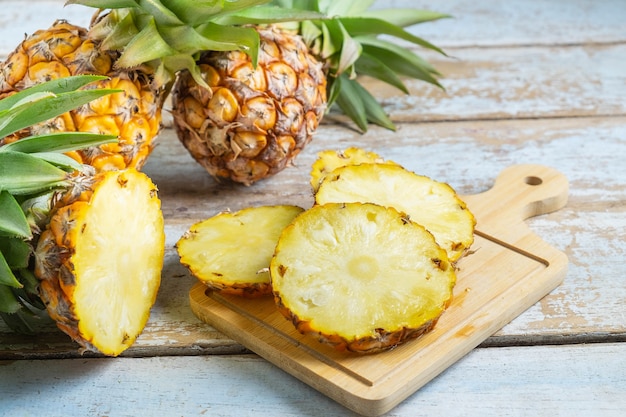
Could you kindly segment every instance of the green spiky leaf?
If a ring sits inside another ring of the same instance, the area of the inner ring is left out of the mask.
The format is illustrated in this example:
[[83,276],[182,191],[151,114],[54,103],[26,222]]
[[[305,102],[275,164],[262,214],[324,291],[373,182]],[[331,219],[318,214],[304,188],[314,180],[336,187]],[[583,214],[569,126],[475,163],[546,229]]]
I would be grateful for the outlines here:
[[4,256],[8,266],[13,270],[20,270],[28,267],[30,257],[31,253],[31,249],[28,243],[20,238],[16,237],[4,237],[0,236],[0,251]]
[[79,90],[66,93],[54,94],[37,93],[33,95],[34,101],[30,101],[26,98],[18,102],[11,108],[0,113],[0,120],[6,120],[6,123],[0,123],[0,137],[4,137],[25,128],[53,118],[83,105],[91,101],[120,90],[100,89],[92,89],[88,90]]
[[390,35],[421,46],[425,48],[433,50],[445,55],[445,52],[438,47],[423,39],[408,32],[402,28],[378,18],[346,17],[341,19],[342,23],[348,32],[353,36]]
[[5,190],[0,192],[0,213],[3,213],[0,217],[0,237],[3,236],[19,237],[27,239],[32,237],[30,226],[24,213],[20,205],[13,195]]
[[150,18],[148,23],[125,47],[120,57],[116,62],[116,67],[121,68],[131,68],[164,56],[173,55],[177,53],[167,42],[161,35],[158,30],[154,18]]
[[214,23],[209,23],[198,26],[196,29],[201,35],[208,39],[212,39],[215,43],[210,49],[223,51],[230,50],[242,50],[252,57],[254,65],[256,65],[259,46],[260,41],[258,33],[254,29],[246,27],[226,26]]
[[322,35],[322,31],[319,26],[314,23],[310,21],[303,21],[300,25],[300,34],[306,44],[310,46],[314,44],[316,39],[320,38]]
[[379,40],[371,40],[361,39],[361,43],[365,54],[376,57],[385,63],[385,65],[398,74],[405,75],[412,78],[424,81],[442,88],[440,84],[433,74],[434,69],[422,59],[409,51],[394,44]]
[[162,0],[163,5],[175,13],[182,21],[191,26],[196,26],[211,21],[217,22],[220,19],[224,19],[231,15],[256,8],[269,2],[269,0],[239,0],[235,1],[195,0]]
[[349,79],[346,74],[342,74],[339,78],[341,83],[341,87],[338,92],[336,100],[336,103],[339,107],[358,127],[361,131],[366,132],[368,128],[365,105],[360,99],[359,92],[356,87],[357,83],[353,80]]
[[381,60],[376,57],[365,52],[363,52],[355,64],[355,68],[358,74],[365,75],[378,79],[395,87],[406,94],[409,94],[409,91],[398,75]]
[[43,160],[31,155],[18,152],[0,152],[0,191],[5,190],[14,195],[23,195],[32,194],[49,190],[56,187],[66,185],[67,173],[63,170]]
[[[0,291],[7,288],[7,287],[20,288],[22,287],[22,285],[15,276],[3,253],[0,251]],[[13,311],[1,310],[2,306],[0,304],[0,311],[9,312],[15,312]],[[2,298],[0,293],[0,295],[0,301]]]
[[321,37],[322,41],[320,55],[322,59],[328,59],[340,50],[340,47],[342,42],[341,35],[341,31],[332,30],[333,25],[337,26],[331,21],[326,21],[321,23]]
[[362,50],[361,44],[355,41],[342,24],[340,24],[339,27],[342,33],[342,42],[341,51],[336,70],[338,75],[351,69],[361,54]]
[[[2,307],[0,306],[0,316],[3,320],[10,328],[16,332],[24,334],[31,335],[35,333],[33,328],[26,319],[25,314],[21,314],[20,315],[21,311],[13,313],[7,313],[2,311]],[[2,296],[0,293],[0,305],[2,304]],[[22,306],[20,305],[18,309]]]
[[90,29],[90,37],[101,41],[100,47],[105,50],[118,51],[123,50],[133,39],[139,33],[132,14],[125,11],[121,12],[114,10],[108,15],[108,19],[104,19],[92,25]]
[[336,101],[342,86],[342,77],[329,77],[327,84],[327,107],[328,111]]
[[301,21],[306,21],[324,19],[325,15],[317,12],[305,10],[292,9],[272,6],[261,6],[242,10],[238,13],[226,16],[217,20],[217,22],[223,25],[269,24],[274,23]]
[[[10,286],[0,285],[0,313],[6,313],[10,315],[15,315],[22,307],[22,305],[16,297],[12,290]],[[2,276],[1,263],[0,259],[0,277]]]
[[384,110],[383,108],[373,95],[366,90],[362,85],[355,81],[355,91],[356,89],[360,99],[364,104],[367,121],[392,131],[396,130],[395,126]]
[[43,92],[46,93],[59,94],[72,92],[91,83],[107,79],[107,76],[87,75],[78,75],[76,76],[64,77],[37,84],[19,92],[6,97],[0,100],[0,111],[11,109],[13,107],[19,102],[34,94]]
[[69,172],[76,171],[80,171],[83,169],[83,165],[67,155],[53,152],[40,152],[29,154],[35,157],[63,170]]
[[0,152],[5,152],[10,151],[27,153],[50,152],[68,152],[74,150],[118,141],[118,136],[79,132],[57,132],[59,133],[42,134],[42,135],[27,137],[0,147]]

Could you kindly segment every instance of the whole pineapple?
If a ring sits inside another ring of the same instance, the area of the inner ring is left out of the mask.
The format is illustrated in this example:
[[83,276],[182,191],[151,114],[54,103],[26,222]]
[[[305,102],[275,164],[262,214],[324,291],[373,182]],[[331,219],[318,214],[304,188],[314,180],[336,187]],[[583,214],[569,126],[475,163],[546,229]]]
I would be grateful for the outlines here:
[[24,40],[0,66],[0,97],[6,96],[43,81],[80,74],[104,75],[108,78],[89,88],[113,88],[123,90],[116,94],[108,96],[53,119],[36,125],[3,139],[1,143],[9,143],[25,136],[47,132],[64,131],[76,131],[112,134],[119,137],[120,141],[69,153],[77,161],[92,165],[99,171],[142,167],[154,146],[154,141],[161,128],[162,107],[176,73],[184,69],[189,71],[198,83],[205,85],[196,66],[194,55],[201,50],[244,50],[255,58],[258,50],[258,37],[253,29],[236,27],[228,23],[221,24],[216,21],[266,1],[264,0],[235,0],[216,5],[187,0],[164,0],[160,2],[144,2],[109,0],[70,0],[66,4],[78,4],[98,9],[89,28],[78,27],[65,21],[57,21],[48,29],[38,31]]
[[210,89],[204,89],[196,83],[188,72],[182,72],[173,91],[173,113],[178,136],[191,155],[216,178],[225,178],[248,185],[258,180],[274,174],[285,168],[311,139],[326,109],[326,80],[321,63],[313,57],[300,37],[275,28],[257,28],[260,44],[257,67],[253,65],[249,56],[239,51],[219,52],[204,52],[197,61]]
[[68,153],[79,162],[92,165],[99,171],[103,171],[131,167],[141,169],[152,149],[154,139],[160,131],[163,87],[153,82],[154,76],[148,68],[127,69],[117,67],[118,52],[101,48],[101,43],[90,37],[87,29],[59,20],[47,29],[38,31],[25,39],[0,66],[0,98],[48,80],[83,74],[95,74],[109,77],[88,88],[112,88],[124,90],[111,96],[107,96],[52,119],[27,128],[2,139],[0,144],[9,143],[24,137],[51,132],[74,131],[110,134],[119,137],[119,141]]
[[[132,345],[145,326],[159,287],[164,254],[164,225],[156,187],[148,177],[133,168],[95,173],[93,167],[79,164],[62,153],[92,145],[101,145],[116,140],[116,136],[73,132],[33,135],[0,146],[0,294],[0,315],[12,329],[23,332],[32,331],[32,316],[44,308],[57,325],[85,349],[116,357]],[[89,83],[102,81],[103,77],[81,76],[60,79],[42,83],[0,100],[0,139],[62,114],[73,108],[118,91],[99,89],[75,90]]]
[[283,8],[320,13],[333,18],[301,19],[296,23],[267,26],[262,19],[240,19],[240,23],[252,23],[262,39],[258,65],[242,54],[206,50],[197,61],[209,88],[202,87],[183,71],[173,89],[175,124],[179,138],[193,157],[218,179],[225,178],[248,185],[278,172],[288,165],[311,139],[321,121],[324,112],[335,104],[354,121],[360,130],[366,131],[370,122],[391,129],[395,128],[379,103],[359,82],[358,75],[369,75],[409,93],[400,76],[420,79],[439,86],[436,79],[437,71],[425,61],[408,49],[378,38],[382,34],[391,35],[435,51],[442,52],[439,48],[405,31],[400,27],[447,17],[441,14],[415,9],[367,11],[372,1],[300,2],[283,0],[272,2]]

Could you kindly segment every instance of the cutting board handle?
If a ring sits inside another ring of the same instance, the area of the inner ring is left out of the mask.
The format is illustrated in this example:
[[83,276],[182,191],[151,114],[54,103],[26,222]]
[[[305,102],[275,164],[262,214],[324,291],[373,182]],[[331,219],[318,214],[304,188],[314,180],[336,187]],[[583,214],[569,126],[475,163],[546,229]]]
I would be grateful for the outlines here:
[[[512,165],[505,169],[498,175],[492,188],[482,193],[463,197],[473,213],[480,213],[483,219],[488,216],[490,224],[506,225],[518,224],[531,217],[548,213],[561,209],[567,204],[569,186],[567,178],[560,172],[552,168],[540,165],[528,164]],[[481,218],[477,218],[478,228],[481,222]]]

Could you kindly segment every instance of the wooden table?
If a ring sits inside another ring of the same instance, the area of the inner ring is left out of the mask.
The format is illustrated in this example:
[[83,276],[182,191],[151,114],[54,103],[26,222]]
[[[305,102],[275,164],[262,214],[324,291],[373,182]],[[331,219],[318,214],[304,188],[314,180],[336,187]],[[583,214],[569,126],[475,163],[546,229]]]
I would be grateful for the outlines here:
[[[564,283],[387,414],[391,416],[441,415],[454,416],[562,415],[567,416],[618,416],[626,409],[626,104],[626,5],[622,0],[482,1],[445,0],[434,2],[408,0],[376,3],[435,9],[456,18],[414,27],[413,32],[444,48],[450,58],[423,53],[444,75],[445,93],[419,82],[408,82],[412,94],[407,97],[376,82],[368,84],[375,94],[384,98],[385,108],[399,127],[395,133],[373,127],[363,136],[352,130],[341,116],[328,116],[315,139],[298,158],[296,166],[249,188],[218,185],[186,153],[169,127],[165,129],[145,170],[158,185],[166,219],[167,247],[162,286],[148,325],[136,344],[117,359],[78,354],[77,346],[48,322],[37,337],[18,336],[0,324],[0,415],[127,416],[342,416],[354,414],[197,319],[189,308],[188,293],[195,281],[180,264],[173,245],[191,224],[226,209],[273,203],[312,204],[307,182],[310,166],[319,150],[360,146],[369,148],[417,172],[447,182],[462,194],[475,194],[490,188],[496,175],[507,166],[522,163],[549,165],[566,175],[570,182],[569,202],[562,210],[527,221],[533,231],[569,257],[569,268]],[[65,0],[0,1],[0,56],[5,57],[26,34],[47,26],[57,17],[66,17],[74,23],[87,24],[91,13],[78,6],[61,7]]]

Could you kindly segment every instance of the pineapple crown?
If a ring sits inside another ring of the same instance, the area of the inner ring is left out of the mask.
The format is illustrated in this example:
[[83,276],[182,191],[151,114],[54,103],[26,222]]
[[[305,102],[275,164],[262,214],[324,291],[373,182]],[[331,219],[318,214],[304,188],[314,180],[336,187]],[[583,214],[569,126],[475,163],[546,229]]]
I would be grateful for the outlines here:
[[[122,52],[115,65],[120,68],[130,68],[147,65],[153,69],[156,85],[163,86],[171,82],[178,71],[189,70],[197,84],[207,87],[195,60],[202,51],[220,51],[241,50],[248,54],[256,66],[260,40],[258,33],[252,28],[243,25],[274,23],[320,18],[322,14],[309,10],[298,10],[266,5],[270,0],[68,0],[65,5],[78,4],[99,9],[93,19],[90,31],[92,38],[101,41],[101,48]],[[100,13],[108,8],[106,14]]]
[[395,126],[376,99],[359,82],[357,76],[364,75],[375,78],[393,86],[406,94],[410,93],[400,77],[418,79],[442,88],[436,78],[441,75],[436,69],[412,50],[385,39],[381,39],[378,35],[387,35],[432,51],[445,55],[441,49],[425,40],[406,31],[405,27],[449,17],[449,15],[426,10],[414,9],[393,9],[369,10],[375,0],[273,0],[272,4],[280,7],[317,12],[329,17],[324,19],[302,21],[293,25],[298,31],[315,54],[328,65],[328,108],[334,103],[363,131],[367,130],[368,123],[373,123],[391,130],[395,130]]
[[8,135],[58,116],[105,95],[118,91],[110,89],[79,89],[87,84],[106,78],[98,76],[75,76],[41,83],[0,100],[0,315],[11,328],[22,333],[30,333],[31,327],[27,318],[34,314],[27,304],[37,309],[45,308],[37,296],[37,281],[30,267],[33,248],[29,243],[35,239],[42,219],[46,217],[54,192],[71,187],[73,174],[83,169],[82,165],[62,153],[82,148],[117,141],[116,136],[74,132],[53,133],[27,137],[3,145]]

